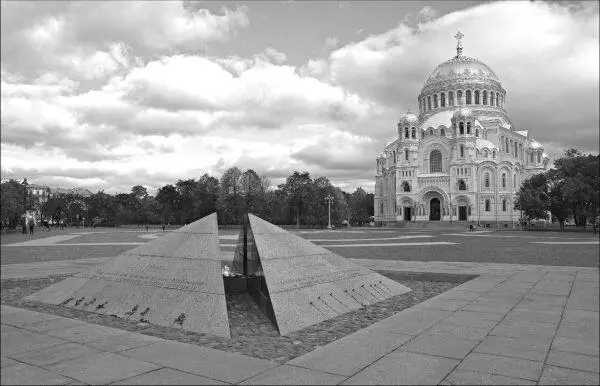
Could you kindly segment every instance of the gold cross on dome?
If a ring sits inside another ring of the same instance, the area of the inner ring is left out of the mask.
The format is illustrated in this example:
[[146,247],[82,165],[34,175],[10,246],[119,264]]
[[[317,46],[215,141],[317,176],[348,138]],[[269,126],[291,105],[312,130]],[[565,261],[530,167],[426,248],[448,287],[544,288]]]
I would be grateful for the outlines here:
[[457,57],[461,56],[462,52],[462,45],[461,40],[464,36],[459,30],[455,36],[454,36],[457,40],[457,48],[456,46],[457,52]]

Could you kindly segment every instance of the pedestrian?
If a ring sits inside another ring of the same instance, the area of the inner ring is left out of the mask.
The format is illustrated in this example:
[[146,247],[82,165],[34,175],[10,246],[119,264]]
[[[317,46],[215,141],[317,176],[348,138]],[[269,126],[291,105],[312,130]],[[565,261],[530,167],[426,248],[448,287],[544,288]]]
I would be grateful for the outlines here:
[[146,232],[148,232],[148,224],[146,224],[145,228],[146,226]]
[[32,235],[34,234],[34,221],[35,220],[31,219],[29,221],[29,234]]
[[162,226],[162,230],[164,233],[165,229],[165,225],[163,222]]

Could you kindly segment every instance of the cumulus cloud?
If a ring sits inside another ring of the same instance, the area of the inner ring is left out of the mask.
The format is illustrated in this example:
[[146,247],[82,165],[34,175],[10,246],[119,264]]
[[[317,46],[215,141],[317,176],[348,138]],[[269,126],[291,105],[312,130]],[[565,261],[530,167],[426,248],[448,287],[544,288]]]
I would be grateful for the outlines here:
[[[388,31],[368,36],[355,36],[356,41],[340,47],[337,37],[320,37],[330,49],[324,56],[312,56],[301,63],[291,55],[295,47],[263,45],[250,55],[209,54],[204,48],[230,40],[250,26],[250,8],[238,5],[212,13],[202,8],[202,3],[158,2],[18,2],[2,2],[1,138],[2,176],[26,177],[51,186],[79,186],[111,192],[128,191],[136,183],[154,189],[180,178],[198,178],[204,171],[217,176],[230,166],[251,168],[272,178],[275,185],[295,170],[309,170],[313,177],[325,176],[344,189],[352,190],[357,186],[372,190],[376,154],[395,137],[397,116],[408,109],[418,111],[416,97],[434,66],[454,55],[456,29],[464,32],[464,54],[480,59],[496,72],[507,92],[506,107],[516,129],[527,129],[554,154],[563,147],[585,145],[587,151],[598,151],[598,3],[562,4],[535,2],[488,3],[439,16],[429,5],[420,10],[416,26],[403,22]],[[509,28],[491,28],[489,20]]]
[[338,47],[339,43],[339,38],[336,36],[332,36],[334,37],[328,37],[325,42],[325,48],[329,50],[329,49],[333,49]]
[[122,67],[126,68],[132,63],[150,59],[158,55],[169,54],[183,50],[201,50],[211,43],[229,40],[249,25],[248,10],[247,6],[237,6],[233,9],[223,8],[220,13],[212,13],[205,9],[191,10],[180,1],[66,2],[42,2],[40,6],[31,2],[3,1],[1,7],[2,28],[3,67],[10,71],[20,71],[29,76],[36,76],[37,67],[57,69],[69,72],[70,77],[80,76],[85,79],[97,79],[110,75]]
[[[462,54],[480,59],[495,71],[507,91],[506,108],[516,128],[534,130],[537,140],[568,146],[574,140],[588,144],[590,151],[598,151],[598,71],[599,67],[598,4],[590,2],[566,5],[541,2],[497,2],[450,13],[438,18],[421,18],[421,22],[415,27],[402,23],[396,28],[341,47],[329,55],[327,66],[330,70],[330,80],[364,97],[374,99],[382,105],[395,108],[398,112],[418,110],[417,97],[424,82],[436,65],[454,56],[455,40],[451,37],[460,29],[464,34]],[[490,26],[489,20],[511,27],[499,32]],[[425,6],[420,14],[434,16],[434,11]]]
[[437,11],[430,6],[428,5],[424,7],[418,12],[417,19],[417,21],[421,23],[426,22],[428,22],[436,18],[438,15]]

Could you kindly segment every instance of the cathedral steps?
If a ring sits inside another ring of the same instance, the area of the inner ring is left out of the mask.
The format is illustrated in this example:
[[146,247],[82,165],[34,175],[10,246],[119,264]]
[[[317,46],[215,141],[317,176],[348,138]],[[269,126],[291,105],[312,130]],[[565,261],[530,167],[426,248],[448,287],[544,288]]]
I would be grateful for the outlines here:
[[[402,221],[400,222],[390,223],[388,227],[411,229],[468,229],[470,222],[464,221],[461,222],[457,221],[450,222],[448,221],[424,221],[408,222]],[[382,227],[386,227],[388,226],[385,222]]]

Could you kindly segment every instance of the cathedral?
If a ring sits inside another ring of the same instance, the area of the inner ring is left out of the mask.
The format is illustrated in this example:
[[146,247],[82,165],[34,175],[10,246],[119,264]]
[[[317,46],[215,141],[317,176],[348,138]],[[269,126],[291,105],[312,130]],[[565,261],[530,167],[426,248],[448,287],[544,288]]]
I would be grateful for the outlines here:
[[514,208],[515,196],[524,178],[547,170],[549,160],[541,144],[533,139],[527,130],[517,129],[510,120],[505,109],[506,92],[496,74],[485,64],[479,60],[462,55],[461,32],[454,37],[458,40],[456,56],[438,65],[425,82],[418,98],[419,116],[409,112],[400,117],[397,127],[397,136],[376,158],[377,172],[375,182],[374,217],[377,224],[425,221],[476,223],[484,227],[511,227],[519,224],[520,212]]

